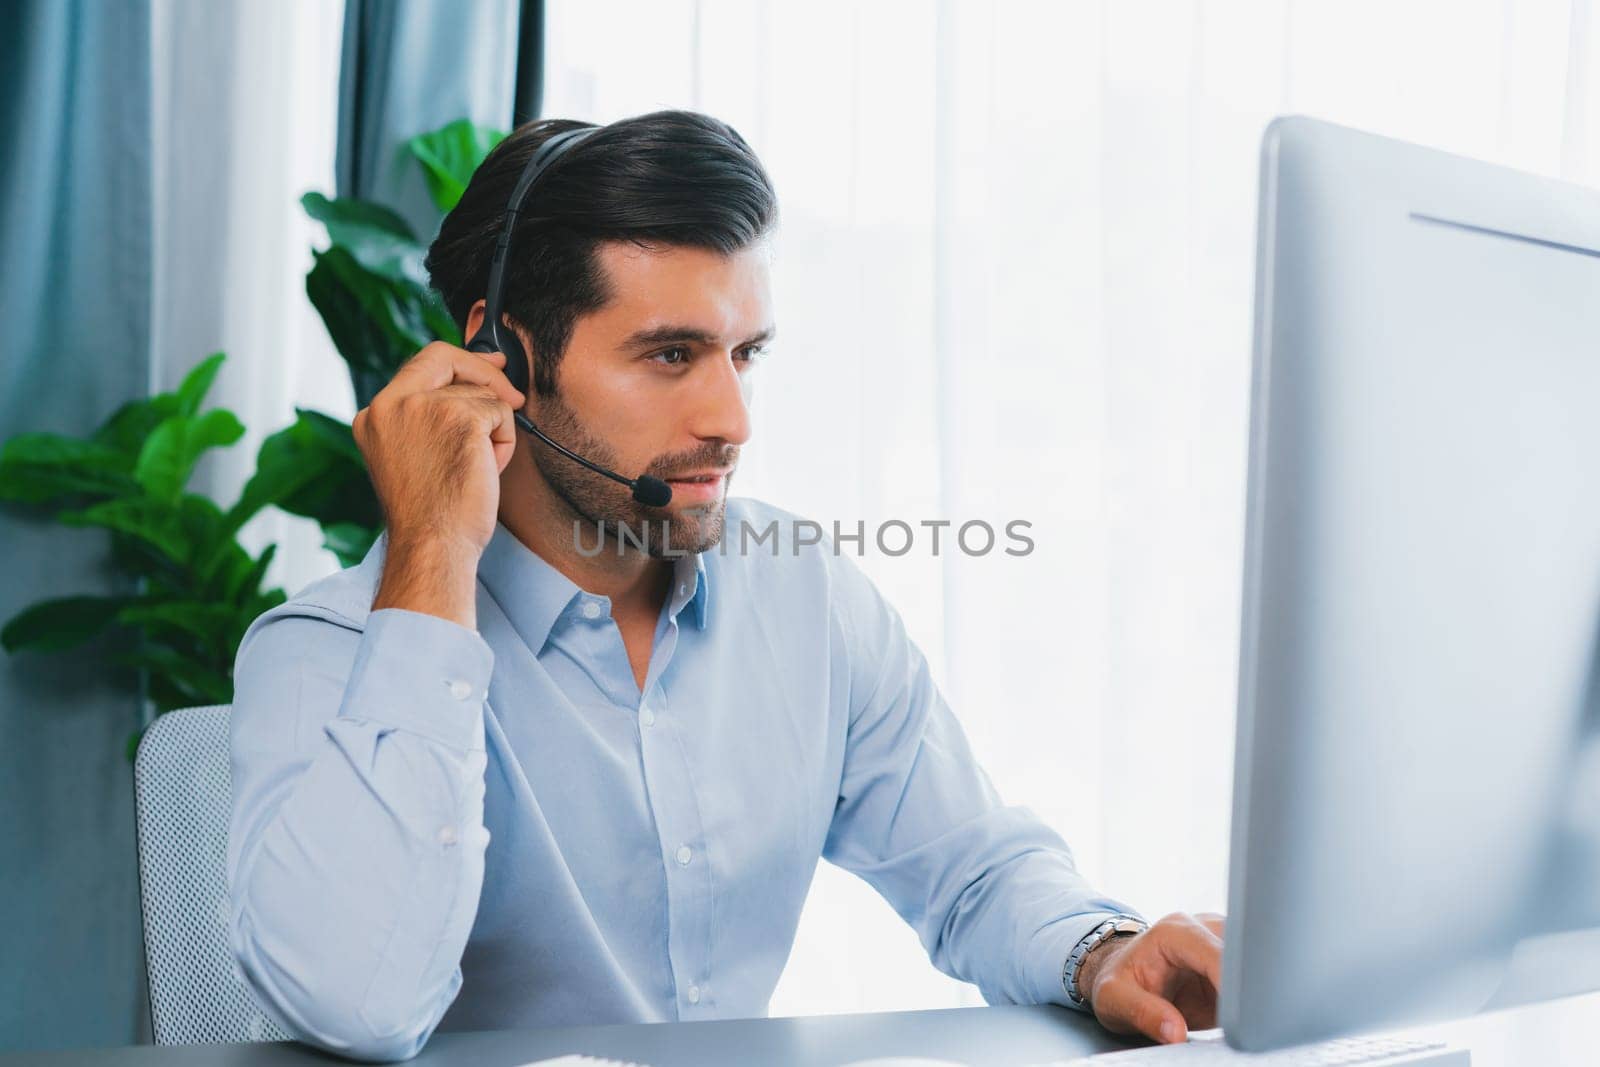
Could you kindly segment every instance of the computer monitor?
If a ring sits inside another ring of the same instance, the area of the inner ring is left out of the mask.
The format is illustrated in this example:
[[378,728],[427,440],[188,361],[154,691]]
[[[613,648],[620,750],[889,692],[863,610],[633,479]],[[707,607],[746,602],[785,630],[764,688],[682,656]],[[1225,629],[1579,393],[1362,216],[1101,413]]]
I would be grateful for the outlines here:
[[1262,142],[1253,385],[1229,902],[1220,1017],[1230,1045],[1261,1050],[1600,987],[1600,193],[1313,120],[1291,116],[1271,123]]

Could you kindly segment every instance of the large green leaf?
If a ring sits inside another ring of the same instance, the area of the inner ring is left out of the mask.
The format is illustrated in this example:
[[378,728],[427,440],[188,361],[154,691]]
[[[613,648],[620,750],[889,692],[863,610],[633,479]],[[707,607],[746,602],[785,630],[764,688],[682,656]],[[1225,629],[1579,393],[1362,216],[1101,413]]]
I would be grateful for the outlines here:
[[386,305],[390,316],[404,335],[420,343],[403,351],[400,357],[387,369],[390,377],[402,364],[426,344],[435,340],[444,340],[460,346],[460,334],[433,290],[400,282],[385,292]]
[[118,623],[145,626],[164,626],[180,630],[208,643],[225,644],[225,637],[237,624],[238,608],[231,603],[222,603],[176,600],[166,602],[152,603],[146,602],[129,604],[116,613]]
[[191,534],[183,515],[170,502],[147,496],[133,496],[102,502],[81,510],[61,513],[57,518],[62,524],[79,527],[98,526],[128,534],[152,546],[179,566],[189,563],[193,545]]
[[408,358],[434,339],[420,308],[429,298],[425,289],[412,283],[383,276],[362,266],[349,251],[336,245],[325,252],[313,252],[315,265],[307,277],[307,294],[321,316],[335,346],[349,366],[359,405],[366,405]]
[[110,560],[114,568],[124,574],[141,578],[148,585],[166,589],[183,587],[189,580],[188,566],[175,561],[163,551],[143,539],[113,530],[110,535]]
[[163,393],[152,397],[133,400],[124,404],[96,430],[93,436],[94,441],[112,449],[125,456],[127,470],[131,473],[134,462],[149,434],[166,418],[178,412],[178,395],[171,393]]
[[134,470],[134,477],[151,495],[174,502],[182,492],[200,456],[210,448],[231,445],[243,435],[244,428],[235,415],[223,409],[214,409],[202,415],[175,414],[162,422],[145,441]]
[[11,437],[0,451],[0,499],[38,504],[80,494],[101,495],[118,495],[136,490],[137,486],[130,475],[132,465],[127,456],[104,444],[48,433],[27,433]]
[[350,198],[330,199],[317,192],[309,192],[300,201],[309,215],[326,226],[332,243],[349,251],[362,266],[385,277],[425,284],[426,280],[423,264],[425,249],[417,241],[409,226],[398,214],[379,204]]
[[268,544],[259,557],[250,562],[248,566],[229,577],[223,588],[223,596],[231,602],[239,600],[242,594],[247,596],[260,590],[261,585],[277,549],[277,544]]
[[193,416],[198,413],[200,406],[209,390],[225,358],[224,352],[216,352],[200,362],[186,376],[176,393],[177,410],[180,414]]
[[102,631],[131,599],[126,597],[88,596],[72,596],[36,602],[11,618],[0,631],[0,643],[7,651],[14,652],[26,649],[41,651],[56,651],[77,646]]
[[364,458],[354,438],[353,428],[351,424],[314,410],[296,408],[297,421],[327,448],[364,468]]
[[[417,238],[408,223],[396,212],[381,204],[347,197],[331,199],[313,190],[302,197],[301,204],[310,216],[328,227],[331,239],[336,243],[350,245],[372,231],[414,242]],[[344,240],[346,235],[352,236],[353,240]]]
[[413,155],[423,166],[430,194],[440,212],[448,212],[456,206],[474,172],[488,154],[505,136],[504,132],[476,125],[467,119],[460,119],[434,131],[413,137],[407,143]]
[[185,565],[204,590],[210,592],[207,582],[215,569],[214,562],[221,554],[234,553],[249,557],[234,539],[235,530],[228,522],[224,513],[208,498],[193,494],[184,494],[177,503],[178,516],[190,553]]
[[318,520],[324,527],[343,522],[371,528],[381,524],[381,511],[349,426],[320,412],[298,409],[296,423],[265,439],[258,455],[256,470],[228,517],[235,530],[263,507],[273,505],[291,513]]

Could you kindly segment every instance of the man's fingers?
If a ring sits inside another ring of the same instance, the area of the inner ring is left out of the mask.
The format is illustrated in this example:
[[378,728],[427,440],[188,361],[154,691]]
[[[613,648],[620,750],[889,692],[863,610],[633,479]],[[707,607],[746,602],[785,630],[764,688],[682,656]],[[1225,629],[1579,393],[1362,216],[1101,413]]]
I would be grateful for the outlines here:
[[500,403],[497,399],[493,401],[498,419],[491,428],[490,433],[491,441],[497,445],[504,444],[515,444],[517,438],[516,427],[514,420],[514,409],[510,406]]
[[497,444],[508,443],[514,444],[516,440],[516,427],[512,412],[507,406],[496,403],[497,413],[501,416],[491,429],[490,433],[491,441]]
[[1205,926],[1197,922],[1168,927],[1160,944],[1169,962],[1179,967],[1191,970],[1205,977],[1216,991],[1221,989],[1221,959],[1222,943],[1220,937]]
[[1195,914],[1194,918],[1203,924],[1211,933],[1220,938],[1225,937],[1225,916],[1217,913],[1209,912],[1203,912]]
[[517,439],[517,430],[511,410],[503,405],[497,405],[497,412],[501,416],[491,429],[490,436],[497,467],[500,472],[505,470],[515,450]]
[[519,408],[525,398],[511,384],[503,372],[505,357],[503,353],[484,354],[469,352],[441,342],[435,342],[422,349],[405,364],[395,376],[395,382],[402,384],[401,392],[429,390],[465,383],[489,387],[507,403]]
[[436,391],[438,396],[460,402],[464,402],[481,411],[485,419],[483,426],[497,432],[502,424],[514,428],[513,417],[514,405],[509,404],[492,386],[471,383],[457,382]]
[[1182,1014],[1173,1004],[1124,977],[1116,977],[1103,982],[1096,992],[1094,1007],[1096,1015],[1106,1028],[1117,1033],[1137,1032],[1157,1042],[1176,1043],[1187,1039],[1187,1025]]
[[452,384],[470,383],[490,388],[501,401],[519,409],[525,399],[521,393],[513,387],[501,369],[489,363],[482,354],[453,351],[451,360]]

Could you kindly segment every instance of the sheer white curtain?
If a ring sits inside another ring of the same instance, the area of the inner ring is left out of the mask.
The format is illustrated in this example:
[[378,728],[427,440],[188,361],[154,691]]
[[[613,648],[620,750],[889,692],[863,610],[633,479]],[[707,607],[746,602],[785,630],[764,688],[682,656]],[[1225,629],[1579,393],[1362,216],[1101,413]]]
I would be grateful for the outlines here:
[[[332,196],[343,0],[155,0],[151,7],[154,258],[152,334],[152,389],[172,389],[195,363],[219,348],[229,357],[208,399],[239,414],[247,435],[234,447],[206,458],[191,487],[230,503],[251,473],[262,438],[293,421],[295,406],[315,408],[347,419],[354,414],[353,391],[343,364],[304,291],[313,246],[326,247],[325,233],[300,209],[299,196],[312,189]],[[241,540],[253,552],[274,541],[280,546],[267,580],[293,592],[338,567],[336,557],[322,549],[318,524],[270,509],[241,530]]]
[[[549,0],[547,115],[606,121],[670,105],[706,110],[735,124],[769,165],[783,204],[776,282],[780,336],[757,396],[756,433],[736,488],[826,522],[1027,519],[1037,549],[1025,557],[930,552],[926,536],[901,558],[872,552],[863,564],[904,612],[1002,795],[1030,806],[1064,834],[1093,880],[1152,914],[1225,905],[1258,144],[1270,116],[1295,111],[1579,182],[1600,180],[1600,108],[1593,0],[1104,0],[1100,2],[783,2],[779,0]],[[772,1009],[775,1014],[979,1003],[976,992],[933,971],[909,930],[861,883],[824,867]]]

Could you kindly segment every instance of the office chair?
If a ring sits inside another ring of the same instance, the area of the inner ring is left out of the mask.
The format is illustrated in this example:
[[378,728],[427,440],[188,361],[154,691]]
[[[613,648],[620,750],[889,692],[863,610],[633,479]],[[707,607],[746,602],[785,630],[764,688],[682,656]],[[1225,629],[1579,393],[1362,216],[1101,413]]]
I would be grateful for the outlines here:
[[292,1036],[263,1010],[236,970],[227,938],[228,897],[225,865],[230,805],[229,706],[223,705],[171,711],[158,717],[140,740],[134,768],[135,804],[144,943],[153,1033],[157,1045],[286,1040]]

